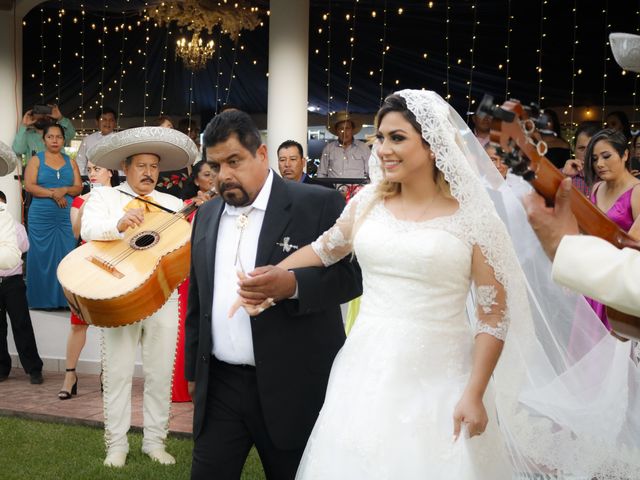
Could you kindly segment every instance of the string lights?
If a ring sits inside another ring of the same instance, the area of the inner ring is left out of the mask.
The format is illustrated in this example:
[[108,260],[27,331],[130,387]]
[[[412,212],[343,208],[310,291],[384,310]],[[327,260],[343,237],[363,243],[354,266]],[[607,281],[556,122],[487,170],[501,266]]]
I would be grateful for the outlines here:
[[[634,82],[632,98],[633,104],[633,115],[631,125],[632,130],[635,130],[638,114],[637,91],[638,84],[638,80],[640,76],[640,73],[636,73],[634,78]],[[640,0],[638,6],[636,10],[636,15],[638,18],[635,31],[637,35],[640,35]]]
[[379,106],[380,107],[384,99],[384,72],[386,53],[386,45],[387,23],[387,0],[384,0],[383,15],[383,34],[380,40],[382,45],[381,63],[380,72],[380,80],[379,85],[380,89]]
[[[610,61],[608,34],[615,27],[640,34],[640,4],[623,19],[614,2],[606,0],[596,5],[580,3],[581,12],[577,12],[578,0],[562,3],[540,0],[528,11],[512,0],[499,1],[495,12],[480,10],[482,2],[471,0],[462,6],[451,0],[410,5],[388,2],[330,1],[311,5],[317,21],[310,50],[322,84],[325,79],[322,69],[326,60],[326,100],[320,99],[320,109],[331,115],[338,105],[349,110],[376,106],[355,104],[367,95],[374,105],[376,95],[381,105],[389,88],[404,83],[403,76],[389,77],[392,68],[407,73],[412,85],[438,89],[451,104],[456,95],[456,109],[472,111],[478,100],[479,87],[492,89],[507,100],[513,95],[534,95],[541,106],[563,105],[563,123],[572,130],[583,118],[580,105],[587,87],[582,56],[584,48],[595,54],[596,69],[596,100],[601,100],[601,113],[592,107],[589,118],[605,117],[609,110],[607,102],[617,103],[620,98],[633,110],[632,123],[636,129],[640,118],[640,74],[625,71],[608,77]],[[101,0],[92,4],[53,0],[32,11],[25,34],[25,93],[31,95],[27,102],[46,103],[66,102],[79,131],[93,127],[92,112],[107,105],[117,107],[117,122],[132,109],[141,116],[139,124],[147,125],[151,115],[182,112],[197,119],[199,95],[215,101],[216,111],[235,97],[243,79],[239,74],[248,51],[247,34],[222,46],[222,38],[230,35],[217,24],[212,36],[205,36],[219,42],[209,63],[209,74],[217,78],[201,87],[203,77],[183,70],[182,97],[173,99],[172,65],[168,62],[178,36],[174,19],[166,14],[163,28],[154,28],[152,11],[158,4],[149,1],[134,3],[147,7],[141,11],[132,3]],[[439,25],[437,33],[422,34],[426,42],[438,41],[440,54],[402,43],[412,35],[407,28],[414,18]],[[492,32],[482,19],[494,12],[499,29],[495,52],[486,64],[485,39]],[[560,49],[554,45],[554,38],[562,38],[565,53],[565,68],[572,70],[570,80],[561,72]],[[563,18],[565,27],[574,29],[557,36],[553,30]],[[524,52],[526,78],[521,78],[518,52]],[[525,10],[533,17],[527,25],[518,16]],[[370,86],[360,94],[362,73]],[[597,38],[599,27],[603,21],[605,40]],[[596,38],[582,33],[587,25]],[[250,64],[257,65],[262,59],[249,57]],[[194,32],[183,27],[188,40]],[[397,39],[395,31],[408,31]],[[605,53],[601,59],[597,53],[602,47]],[[251,67],[261,75],[260,68]],[[602,81],[597,73],[602,69]]]
[[58,61],[56,65],[54,65],[57,70],[56,93],[56,104],[60,104],[62,77],[61,79],[62,71],[62,56],[63,34],[63,17],[65,13],[64,5],[63,0],[60,0],[60,8],[58,14],[58,40],[59,50]]
[[44,96],[45,74],[45,70],[44,57],[46,45],[44,41],[44,27],[45,23],[44,18],[44,10],[41,6],[40,11],[40,36],[41,54],[39,62],[41,71],[40,90],[40,103],[44,104]]
[[150,37],[150,33],[149,26],[150,19],[147,13],[148,11],[147,9],[148,5],[146,1],[145,4],[144,16],[145,24],[145,39],[143,56],[144,58],[144,64],[143,68],[144,76],[144,85],[143,108],[143,126],[146,126],[146,121],[147,113],[149,108],[148,103],[148,46]]
[[164,51],[162,63],[162,78],[161,82],[160,103],[160,111],[159,115],[162,116],[164,113],[164,105],[165,97],[164,97],[166,77],[167,60],[168,54],[168,45],[170,33],[169,25],[167,25],[164,43]]
[[84,131],[85,113],[85,101],[84,97],[85,79],[85,11],[84,4],[81,4],[81,32],[80,47],[81,65],[80,69],[81,73],[80,108],[80,118],[81,130]]
[[574,131],[574,114],[575,108],[574,104],[575,98],[576,66],[576,51],[578,43],[577,35],[578,31],[577,14],[577,0],[574,0],[574,3],[572,11],[573,15],[573,31],[572,52],[571,56],[572,74],[571,81],[570,102],[569,106],[570,116],[570,127],[571,131]]
[[104,81],[106,55],[106,40],[105,36],[107,32],[106,19],[106,11],[108,7],[106,0],[103,5],[101,35],[98,41],[101,47],[101,67],[99,83],[100,91],[99,108],[101,112],[104,107],[104,100],[105,96]]
[[548,0],[542,0],[540,8],[540,31],[539,46],[536,52],[538,53],[538,64],[537,68],[538,78],[537,82],[538,84],[538,105],[541,106],[544,99],[542,95],[542,85],[543,81],[542,74],[543,69],[542,65],[543,51],[543,42],[546,35],[544,28],[544,23],[546,19],[544,12],[544,7]]
[[332,98],[331,93],[331,21],[332,19],[331,14],[332,4],[331,0],[329,0],[328,13],[323,15],[323,20],[328,22],[327,27],[327,38],[326,42],[327,58],[327,65],[326,69],[327,75],[327,80],[326,84],[327,90],[327,130],[329,126],[329,118],[332,113],[331,108],[331,102]]
[[451,101],[450,86],[449,78],[450,70],[450,44],[449,40],[450,34],[450,0],[446,0],[445,11],[445,32],[446,54],[445,53],[446,60],[445,79],[444,83],[446,91],[446,95],[445,99],[450,102]]
[[601,119],[604,124],[606,117],[606,96],[607,92],[606,88],[607,72],[607,66],[609,58],[609,47],[608,32],[611,27],[608,22],[608,0],[605,0],[604,7],[602,11],[604,22],[604,36],[605,40],[604,45],[603,68],[602,100],[601,113]]
[[233,57],[231,65],[231,69],[229,77],[229,82],[226,88],[226,92],[225,103],[226,105],[229,101],[231,90],[232,82],[235,77],[235,72],[234,74],[235,66],[238,64],[237,59],[237,52],[239,48],[239,37],[241,36],[241,32],[238,37],[234,42],[232,49],[233,53]]
[[[119,127],[120,121],[122,114],[122,107],[124,100],[124,87],[125,65],[124,61],[125,43],[127,39],[127,24],[125,11],[122,12],[121,35],[120,60],[120,69],[118,85],[117,117],[116,115],[117,126]],[[129,29],[131,28],[129,24]]]
[[[347,84],[346,107],[345,109],[348,113],[350,110],[349,106],[350,104],[350,95],[352,87],[352,72],[354,60],[355,32],[357,7],[359,0],[354,0],[352,19],[352,21],[349,32],[350,32],[349,42],[350,42],[350,56],[348,64]],[[386,50],[382,53],[386,55]],[[348,14],[347,19],[348,21]]]
[[[511,80],[510,73],[510,45],[512,29],[512,21],[514,18],[511,12],[511,0],[507,0],[507,32],[506,43],[504,47],[506,51],[505,70],[505,96],[504,100],[506,101],[510,99],[509,81]],[[501,69],[503,65],[499,65],[499,69]]]
[[467,102],[468,100],[467,108],[467,112],[471,112],[471,107],[476,101],[472,99],[472,95],[473,73],[475,68],[474,57],[475,46],[476,36],[476,28],[479,23],[477,20],[477,6],[475,0],[471,6],[473,13],[472,40],[471,44],[470,53],[470,60],[469,79],[467,82],[468,87]]
[[[215,95],[216,100],[215,111],[217,115],[220,104],[220,98],[219,93],[220,85],[220,81],[222,74],[221,66],[222,56],[222,29],[220,29],[218,35],[218,46],[216,64],[216,72]],[[191,99],[188,106],[191,107]],[[191,122],[189,122],[189,130],[190,128]],[[193,74],[190,78],[193,79]]]

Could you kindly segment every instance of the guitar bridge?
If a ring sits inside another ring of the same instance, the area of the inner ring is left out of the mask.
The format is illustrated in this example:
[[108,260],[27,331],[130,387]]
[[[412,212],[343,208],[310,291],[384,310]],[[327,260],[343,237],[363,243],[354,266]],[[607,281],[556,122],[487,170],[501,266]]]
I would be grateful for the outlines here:
[[117,278],[120,279],[124,277],[124,274],[117,270],[115,266],[110,262],[99,257],[95,256],[90,256],[86,258],[92,263]]

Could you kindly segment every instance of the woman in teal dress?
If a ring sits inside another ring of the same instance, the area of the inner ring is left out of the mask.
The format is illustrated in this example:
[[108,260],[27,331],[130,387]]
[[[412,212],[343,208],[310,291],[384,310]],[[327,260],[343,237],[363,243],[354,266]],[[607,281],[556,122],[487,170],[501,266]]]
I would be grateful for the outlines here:
[[62,152],[65,142],[64,129],[55,123],[42,130],[45,150],[34,155],[29,161],[25,170],[25,190],[31,194],[33,198],[28,213],[28,234],[30,242],[30,249],[27,260],[27,297],[30,308],[51,309],[66,307],[67,303],[57,279],[56,273],[59,262],[75,247],[75,240],[70,221],[70,210],[73,196],[77,196],[82,190],[80,173],[75,162]]

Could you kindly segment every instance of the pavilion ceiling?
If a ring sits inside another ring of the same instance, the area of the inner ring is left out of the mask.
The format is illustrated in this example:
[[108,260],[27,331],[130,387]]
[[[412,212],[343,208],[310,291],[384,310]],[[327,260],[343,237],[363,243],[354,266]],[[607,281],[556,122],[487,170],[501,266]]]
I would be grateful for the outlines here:
[[[508,94],[527,102],[540,100],[543,106],[583,105],[596,107],[634,104],[638,83],[635,74],[625,73],[616,65],[605,42],[609,31],[636,32],[640,25],[639,2],[595,0],[588,2],[572,1],[468,0],[450,1],[340,0],[325,1],[311,0],[309,47],[309,106],[322,114],[344,108],[348,99],[352,112],[375,112],[382,96],[401,88],[428,88],[451,96],[451,103],[462,113],[475,101],[488,91],[500,101]],[[183,116],[190,112],[208,117],[226,102],[256,114],[266,112],[268,76],[268,1],[250,2],[261,9],[263,25],[242,35],[238,43],[214,30],[212,36],[219,48],[205,70],[192,74],[175,57],[175,41],[187,33],[174,26],[167,28],[144,20],[145,2],[120,0],[52,0],[37,7],[24,18],[24,108],[41,101],[59,101],[69,116],[92,118],[97,105],[120,105],[121,115],[155,118],[161,113]],[[505,70],[509,59],[509,80]]]

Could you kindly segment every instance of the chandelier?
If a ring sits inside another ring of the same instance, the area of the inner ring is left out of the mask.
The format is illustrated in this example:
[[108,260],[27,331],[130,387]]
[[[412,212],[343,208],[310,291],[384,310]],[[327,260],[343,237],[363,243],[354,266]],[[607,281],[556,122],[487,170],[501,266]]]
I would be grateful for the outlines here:
[[183,61],[186,67],[193,70],[203,69],[215,50],[212,40],[204,45],[200,37],[205,30],[211,36],[215,27],[219,28],[221,33],[228,35],[233,40],[237,40],[243,30],[253,30],[262,23],[259,16],[259,8],[250,6],[246,0],[229,1],[225,0],[177,0],[173,1],[166,1],[146,9],[146,15],[160,25],[175,22],[178,26],[194,33],[190,43],[184,38],[178,41],[176,53]]
[[194,33],[192,38],[189,42],[183,37],[177,41],[176,50],[176,56],[181,58],[186,68],[190,70],[195,71],[205,68],[207,63],[212,57],[215,50],[214,41],[212,40],[206,43],[200,38],[199,33]]

